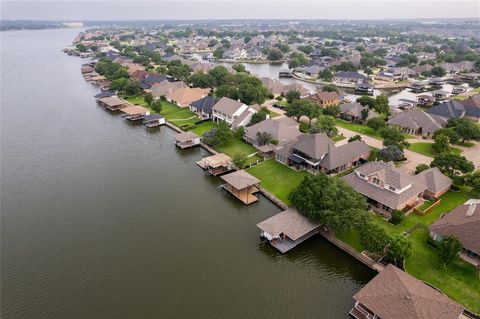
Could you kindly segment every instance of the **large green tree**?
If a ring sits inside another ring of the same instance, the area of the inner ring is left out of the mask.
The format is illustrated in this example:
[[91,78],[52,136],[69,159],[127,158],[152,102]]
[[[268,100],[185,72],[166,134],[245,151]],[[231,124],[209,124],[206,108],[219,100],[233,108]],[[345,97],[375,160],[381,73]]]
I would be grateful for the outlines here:
[[383,146],[395,146],[402,151],[410,145],[407,141],[404,135],[397,129],[393,127],[385,127],[379,130],[381,136],[384,140],[383,144],[385,145]]
[[377,225],[372,223],[373,222],[368,222],[358,228],[359,229],[360,241],[361,245],[368,251],[374,253],[379,253],[383,252],[389,241],[389,238],[386,233],[384,229]]
[[442,238],[437,247],[437,252],[444,264],[445,267],[452,262],[457,259],[458,255],[462,249],[463,245],[458,239],[458,238],[452,235],[450,235]]
[[331,178],[323,174],[314,175],[308,174],[300,184],[289,196],[292,203],[298,210],[302,214],[334,231],[350,230],[354,227],[363,223],[368,219],[368,214],[366,210],[368,206],[364,197],[352,189],[349,185],[337,178]]
[[475,167],[474,164],[463,156],[453,153],[442,153],[434,158],[430,165],[432,167],[437,167],[445,174],[451,177],[453,177],[461,174],[465,174],[473,171]]
[[389,243],[387,249],[387,257],[395,262],[399,261],[403,261],[403,260],[411,255],[412,246],[410,240],[402,234],[395,234],[390,237]]

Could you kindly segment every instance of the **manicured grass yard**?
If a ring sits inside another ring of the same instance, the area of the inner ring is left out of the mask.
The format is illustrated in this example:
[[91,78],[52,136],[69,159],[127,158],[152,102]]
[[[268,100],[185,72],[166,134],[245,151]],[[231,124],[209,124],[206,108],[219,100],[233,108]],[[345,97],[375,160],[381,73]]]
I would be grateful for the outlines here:
[[365,125],[355,123],[351,123],[343,120],[337,119],[335,119],[335,125],[341,127],[362,134],[381,140],[383,140],[378,131],[376,131],[369,127]]
[[218,126],[215,122],[211,121],[204,121],[204,122],[197,123],[195,128],[190,130],[191,131],[199,136],[201,136],[206,132]]
[[304,171],[297,172],[286,166],[272,159],[259,164],[251,168],[247,169],[248,172],[261,180],[261,185],[275,196],[288,205],[290,205],[290,201],[288,200],[288,196],[301,182],[308,173]]
[[360,243],[360,239],[358,231],[354,230],[353,230],[349,232],[346,232],[348,231],[336,233],[335,236],[342,241],[346,243],[357,251],[361,253],[364,249]]
[[405,262],[406,271],[417,278],[427,282],[438,288],[451,298],[465,306],[473,312],[480,313],[480,286],[479,271],[474,266],[463,261],[458,260],[445,268],[433,247],[426,243],[428,236],[428,231],[425,229],[418,229],[409,237],[412,243],[412,255]]
[[132,97],[125,97],[124,99],[129,102],[133,104],[138,105],[145,107],[148,107],[147,103],[144,101],[143,96],[134,96]]
[[425,200],[424,202],[418,209],[423,212],[425,210],[433,204],[435,202],[432,200]]
[[232,138],[231,140],[225,143],[218,145],[213,148],[219,152],[221,152],[233,158],[238,154],[245,155],[249,155],[257,152],[256,148],[240,139],[241,138]]
[[[419,142],[417,143],[413,143],[407,148],[410,150],[427,156],[434,157],[439,154],[433,149],[433,143]],[[450,147],[451,151],[456,154],[460,154],[462,151],[461,149],[453,147]]]

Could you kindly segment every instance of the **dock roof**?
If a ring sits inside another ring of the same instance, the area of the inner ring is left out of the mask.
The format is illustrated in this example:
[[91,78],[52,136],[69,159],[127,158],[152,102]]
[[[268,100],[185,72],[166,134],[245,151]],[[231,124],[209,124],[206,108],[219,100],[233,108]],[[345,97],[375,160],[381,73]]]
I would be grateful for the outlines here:
[[140,106],[134,105],[129,105],[127,106],[122,108],[121,111],[129,115],[140,114],[144,114],[148,112],[148,109],[145,108]]
[[194,139],[199,137],[199,136],[192,132],[188,131],[186,132],[180,133],[175,136],[175,140],[180,143],[185,143],[190,141]]
[[257,184],[260,183],[260,180],[246,172],[245,170],[241,170],[222,176],[220,178],[236,189],[240,190]]
[[287,236],[294,241],[298,239],[316,228],[320,225],[311,221],[306,217],[302,215],[294,208],[288,208],[288,209],[265,220],[257,224],[257,225],[261,230],[270,234],[273,238],[278,238],[282,233]]
[[102,98],[99,100],[106,105],[112,107],[119,106],[125,104],[123,103],[125,102],[116,96],[112,96],[108,97]]
[[231,164],[232,160],[230,157],[225,154],[221,153],[220,153],[213,155],[202,159],[202,160],[206,165],[211,167],[214,168],[222,166],[227,166]]

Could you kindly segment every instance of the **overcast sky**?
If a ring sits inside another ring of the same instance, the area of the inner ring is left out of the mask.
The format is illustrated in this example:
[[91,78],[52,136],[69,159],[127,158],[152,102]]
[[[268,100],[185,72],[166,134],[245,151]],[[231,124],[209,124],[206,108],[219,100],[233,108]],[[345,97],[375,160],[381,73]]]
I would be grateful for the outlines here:
[[7,1],[1,0],[1,19],[53,20],[141,20],[207,19],[353,19],[393,19],[442,18],[480,18],[480,0],[457,1],[453,0],[422,0],[418,1],[400,0],[376,0],[372,1],[354,0],[322,0],[300,1],[283,0],[271,1],[253,1],[221,0],[213,1],[189,0],[165,1],[161,0],[151,1],[129,1],[125,0],[109,1],[78,0],[74,1],[65,0],[49,1],[25,1],[21,0]]

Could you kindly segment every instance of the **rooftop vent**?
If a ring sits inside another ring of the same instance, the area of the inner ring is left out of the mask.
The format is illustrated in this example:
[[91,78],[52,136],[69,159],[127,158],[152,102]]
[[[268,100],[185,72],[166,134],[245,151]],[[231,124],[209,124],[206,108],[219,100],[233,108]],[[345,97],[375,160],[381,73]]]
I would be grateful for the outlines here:
[[473,215],[476,208],[476,204],[470,204],[467,210],[466,215],[467,216],[471,216]]

